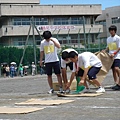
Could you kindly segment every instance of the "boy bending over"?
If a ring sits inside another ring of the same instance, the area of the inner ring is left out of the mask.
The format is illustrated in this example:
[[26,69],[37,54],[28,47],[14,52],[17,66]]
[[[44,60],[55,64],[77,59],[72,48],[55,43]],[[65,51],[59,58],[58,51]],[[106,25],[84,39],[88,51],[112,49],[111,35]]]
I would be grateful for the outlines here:
[[85,87],[85,89],[81,92],[88,92],[89,90],[86,80],[88,74],[88,76],[89,80],[93,80],[94,84],[96,84],[98,86],[98,90],[95,92],[100,93],[105,92],[105,90],[102,86],[97,79],[96,74],[97,76],[97,74],[100,70],[102,66],[102,64],[100,60],[99,60],[97,56],[90,52],[83,52],[82,54],[78,54],[75,52],[70,52],[69,55],[71,61],[74,62],[74,66],[70,81],[67,85],[67,87],[71,87],[70,86],[74,78],[75,74],[79,74],[77,75],[80,76],[81,81],[80,81],[79,85],[84,85]]

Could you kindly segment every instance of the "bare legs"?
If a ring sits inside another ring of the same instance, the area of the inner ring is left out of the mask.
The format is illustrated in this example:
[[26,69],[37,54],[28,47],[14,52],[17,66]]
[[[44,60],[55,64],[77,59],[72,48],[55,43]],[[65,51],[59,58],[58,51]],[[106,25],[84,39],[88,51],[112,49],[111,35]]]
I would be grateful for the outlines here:
[[[53,89],[53,88],[52,75],[48,75],[48,82],[51,89]],[[60,74],[55,75],[57,76],[58,82],[60,87],[62,87],[62,78]]]
[[119,67],[116,67],[112,69],[113,75],[114,80],[116,84],[120,85],[120,71]]

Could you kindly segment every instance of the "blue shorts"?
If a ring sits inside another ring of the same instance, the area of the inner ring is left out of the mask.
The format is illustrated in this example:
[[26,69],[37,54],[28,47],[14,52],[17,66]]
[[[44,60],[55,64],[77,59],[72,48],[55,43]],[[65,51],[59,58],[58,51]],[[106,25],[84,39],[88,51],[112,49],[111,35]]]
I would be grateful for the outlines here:
[[111,68],[120,67],[120,59],[114,59],[114,61],[111,67]]
[[52,69],[54,69],[54,73],[56,74],[60,74],[61,73],[60,68],[60,64],[58,60],[57,62],[53,62],[47,63],[45,64],[46,68],[46,73],[48,76],[52,75]]
[[[100,71],[101,67],[91,67],[88,72],[88,76],[89,80],[93,80],[97,78],[96,76],[99,71]],[[83,71],[80,67],[80,70],[78,72],[78,76],[82,77],[84,73],[84,69]]]

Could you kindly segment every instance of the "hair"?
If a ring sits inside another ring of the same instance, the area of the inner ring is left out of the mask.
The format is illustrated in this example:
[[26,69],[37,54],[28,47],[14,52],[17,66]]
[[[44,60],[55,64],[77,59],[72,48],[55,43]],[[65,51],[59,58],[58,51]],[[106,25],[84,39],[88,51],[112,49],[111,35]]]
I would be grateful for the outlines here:
[[76,58],[74,57],[79,55],[74,51],[71,51],[69,54],[69,58]]
[[44,31],[43,34],[44,39],[50,39],[52,36],[51,32],[49,31]]
[[109,32],[112,30],[116,31],[115,32],[116,34],[117,30],[117,27],[115,25],[111,25],[109,28]]
[[63,51],[65,52],[62,52],[62,59],[64,60],[68,58],[69,58],[69,53],[67,51]]

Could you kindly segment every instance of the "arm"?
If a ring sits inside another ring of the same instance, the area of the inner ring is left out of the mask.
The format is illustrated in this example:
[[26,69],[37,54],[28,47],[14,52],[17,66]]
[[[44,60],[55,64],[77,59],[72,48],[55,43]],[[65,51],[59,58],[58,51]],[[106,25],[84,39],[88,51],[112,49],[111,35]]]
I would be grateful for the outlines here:
[[109,48],[107,46],[107,48],[101,51],[102,52],[109,52]]
[[90,65],[90,56],[85,56],[87,55],[81,57],[83,58],[78,60],[80,61],[81,59],[84,65],[84,73],[82,77],[81,76],[81,80],[79,84],[79,85],[83,85],[87,76]]
[[60,43],[59,42],[54,40],[51,38],[50,40],[54,43],[57,48],[61,48]]
[[44,51],[41,51],[40,54],[40,66],[42,66],[42,62],[44,54]]
[[64,83],[67,84],[67,76],[66,71],[67,73],[66,68],[62,68],[61,72],[62,70],[62,75]]
[[70,79],[70,86],[75,76],[75,72],[72,72]]
[[69,88],[70,87],[75,76],[75,72],[72,72],[70,79],[70,81],[71,82],[67,83],[66,87]]
[[109,50],[108,46],[107,48],[102,51],[108,52]]
[[111,57],[114,57],[120,50],[120,48],[118,48],[112,55],[111,53]]
[[61,68],[63,80],[66,85],[67,81],[67,76],[66,71],[67,73],[66,68],[66,64],[65,59],[64,61],[61,57]]
[[79,84],[82,85],[83,85],[87,76],[89,68],[85,68],[84,71],[84,73]]
[[73,70],[70,78],[70,82],[69,83],[68,82],[66,86],[68,89],[71,85],[74,78],[76,74],[76,70],[75,63],[73,63]]

